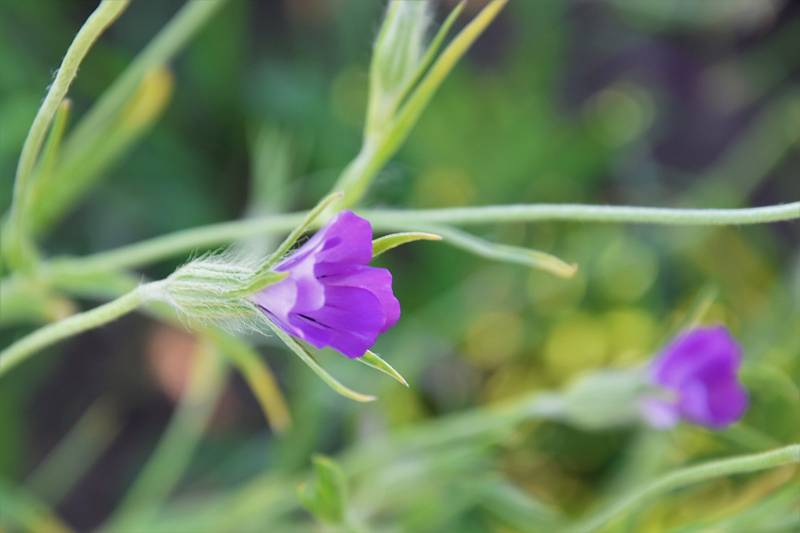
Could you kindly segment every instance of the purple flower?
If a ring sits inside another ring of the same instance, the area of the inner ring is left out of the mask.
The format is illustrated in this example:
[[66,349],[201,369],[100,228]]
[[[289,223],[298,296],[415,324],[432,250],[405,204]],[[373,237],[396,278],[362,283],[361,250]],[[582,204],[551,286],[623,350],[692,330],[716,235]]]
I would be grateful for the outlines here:
[[400,304],[392,292],[392,274],[386,269],[368,266],[372,256],[372,228],[368,221],[349,211],[340,213],[310,239],[275,267],[276,271],[289,273],[288,277],[256,294],[253,299],[274,323],[293,336],[303,339],[318,348],[329,346],[352,358],[360,357],[374,344],[378,336],[393,326],[400,317]]
[[747,393],[738,380],[737,372],[741,362],[741,349],[724,325],[692,329],[683,333],[673,340],[651,364],[649,371],[649,379],[652,384],[662,389],[664,395],[651,396],[644,400],[642,410],[647,421],[655,427],[663,428],[675,425],[679,419],[716,429],[722,428],[733,423],[743,416],[748,404]]

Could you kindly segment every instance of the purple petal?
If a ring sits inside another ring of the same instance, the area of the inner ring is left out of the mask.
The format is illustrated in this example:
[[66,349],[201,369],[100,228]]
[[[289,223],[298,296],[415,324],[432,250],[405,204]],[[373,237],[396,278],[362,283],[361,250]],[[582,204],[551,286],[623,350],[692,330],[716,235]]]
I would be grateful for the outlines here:
[[374,344],[385,321],[379,300],[369,290],[353,287],[326,286],[325,291],[325,305],[319,309],[303,313],[290,313],[290,323],[301,331],[305,339],[318,348],[330,346],[351,357],[359,357]]
[[372,257],[372,231],[370,222],[346,210],[335,217],[309,240],[278,265],[277,270],[290,273],[286,279],[266,288],[254,297],[254,301],[283,329],[319,348],[329,346],[351,357],[359,357],[374,344],[379,334],[393,326],[400,317],[400,304],[393,294],[391,273],[385,269],[367,266]]
[[[318,276],[329,286],[335,286],[358,287],[369,291],[377,298],[381,305],[384,321],[379,333],[385,332],[396,324],[399,319],[401,311],[400,304],[392,291],[392,276],[389,270],[382,268],[357,265],[353,265],[347,268],[338,268],[334,269],[328,268],[328,264],[322,264],[317,267]],[[329,275],[331,271],[335,272]]]
[[682,334],[666,347],[661,354],[651,365],[650,377],[652,384],[669,391],[676,397],[672,402],[659,399],[650,399],[645,415],[651,423],[658,426],[658,417],[670,409],[687,421],[713,428],[720,428],[735,422],[743,415],[748,403],[746,392],[738,381],[738,369],[741,363],[741,349],[724,326],[697,328]]

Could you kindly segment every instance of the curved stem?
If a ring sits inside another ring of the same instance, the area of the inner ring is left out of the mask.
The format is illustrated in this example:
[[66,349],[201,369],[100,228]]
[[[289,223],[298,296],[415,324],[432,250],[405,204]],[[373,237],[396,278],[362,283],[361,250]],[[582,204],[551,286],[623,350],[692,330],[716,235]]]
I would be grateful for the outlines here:
[[12,344],[0,352],[0,377],[11,369],[25,360],[40,350],[61,340],[112,321],[132,311],[141,305],[147,298],[148,289],[154,284],[141,286],[112,301],[85,312],[73,315],[63,320],[48,325],[33,332]]
[[69,47],[43,101],[36,114],[23,145],[16,170],[11,211],[6,231],[9,241],[7,252],[15,263],[22,263],[30,259],[32,252],[27,247],[27,228],[24,220],[28,204],[31,177],[48,130],[76,75],[81,63],[94,43],[108,26],[124,11],[128,4],[129,0],[104,0],[89,17],[80,29]]
[[652,497],[664,492],[698,482],[717,478],[733,474],[745,473],[790,464],[800,463],[800,443],[761,453],[741,456],[710,462],[672,472],[643,487],[633,491],[614,504],[573,528],[574,532],[585,532],[596,531],[610,520],[647,500]]
[[[738,209],[680,209],[569,204],[538,204],[411,210],[362,210],[361,214],[371,221],[375,230],[388,231],[411,228],[420,225],[445,223],[455,225],[485,224],[509,222],[528,222],[554,220],[586,222],[662,224],[667,225],[725,225],[765,223],[800,219],[800,201],[776,206]],[[105,271],[135,267],[195,249],[222,245],[241,239],[267,234],[291,231],[308,213],[300,212],[210,225],[180,231],[79,259],[65,259],[53,261],[45,273],[53,276],[61,273]]]
[[755,224],[800,219],[800,202],[763,207],[734,209],[680,209],[647,207],[569,204],[532,204],[416,210],[387,210],[365,211],[365,215],[376,225],[431,223],[442,223],[459,225],[506,222],[561,221],[673,225],[728,225]]
[[101,34],[122,12],[128,6],[128,0],[117,1],[111,0],[104,0],[90,16],[80,29],[67,51],[46,96],[35,117],[22,149],[16,173],[14,193],[15,205],[20,200],[19,196],[25,192],[28,178],[31,174],[48,128],[76,75],[79,66],[93,44]]

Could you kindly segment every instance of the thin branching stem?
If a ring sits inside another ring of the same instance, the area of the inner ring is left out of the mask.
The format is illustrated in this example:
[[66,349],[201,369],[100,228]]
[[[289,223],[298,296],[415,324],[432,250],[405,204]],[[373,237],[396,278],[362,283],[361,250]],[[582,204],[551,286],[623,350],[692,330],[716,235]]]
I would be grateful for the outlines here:
[[572,529],[575,533],[597,531],[611,520],[651,498],[668,491],[696,483],[730,475],[751,472],[789,464],[800,464],[800,443],[789,446],[761,453],[739,456],[706,463],[671,472],[645,486],[632,491],[620,499]]
[[147,285],[142,285],[120,297],[107,303],[87,311],[73,315],[65,319],[48,325],[36,330],[7,347],[0,354],[0,378],[10,370],[41,350],[61,340],[110,322],[134,310],[145,302],[155,284],[151,283]]
[[[602,206],[575,204],[535,204],[411,210],[362,210],[361,214],[372,222],[374,228],[379,231],[407,230],[432,224],[469,225],[504,223],[520,223],[558,220],[564,221],[695,226],[756,224],[800,219],[800,201],[776,206],[735,209],[678,209],[647,207]],[[49,264],[54,271],[105,271],[136,267],[193,250],[225,245],[240,239],[289,231],[304,219],[307,213],[301,212],[210,225],[180,231],[79,259],[64,260]]]

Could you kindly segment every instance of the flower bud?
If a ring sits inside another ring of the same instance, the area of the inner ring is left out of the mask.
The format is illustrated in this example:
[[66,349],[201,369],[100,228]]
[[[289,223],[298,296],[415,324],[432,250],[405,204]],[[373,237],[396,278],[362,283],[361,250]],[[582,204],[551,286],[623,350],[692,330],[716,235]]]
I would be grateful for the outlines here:
[[[224,254],[204,256],[193,260],[179,268],[164,281],[158,296],[171,305],[183,316],[193,322],[242,324],[258,314],[255,307],[246,296],[263,286],[263,280],[255,279],[256,267]],[[281,278],[279,274],[267,273],[271,276]]]
[[368,128],[391,116],[406,86],[416,75],[426,49],[426,32],[430,21],[429,0],[392,0],[388,5],[385,17],[374,46],[370,77],[370,97],[368,117]]
[[625,425],[639,421],[640,415],[639,400],[646,385],[641,370],[603,370],[584,376],[572,384],[562,396],[563,410],[559,418],[578,427],[589,430],[601,430]]

